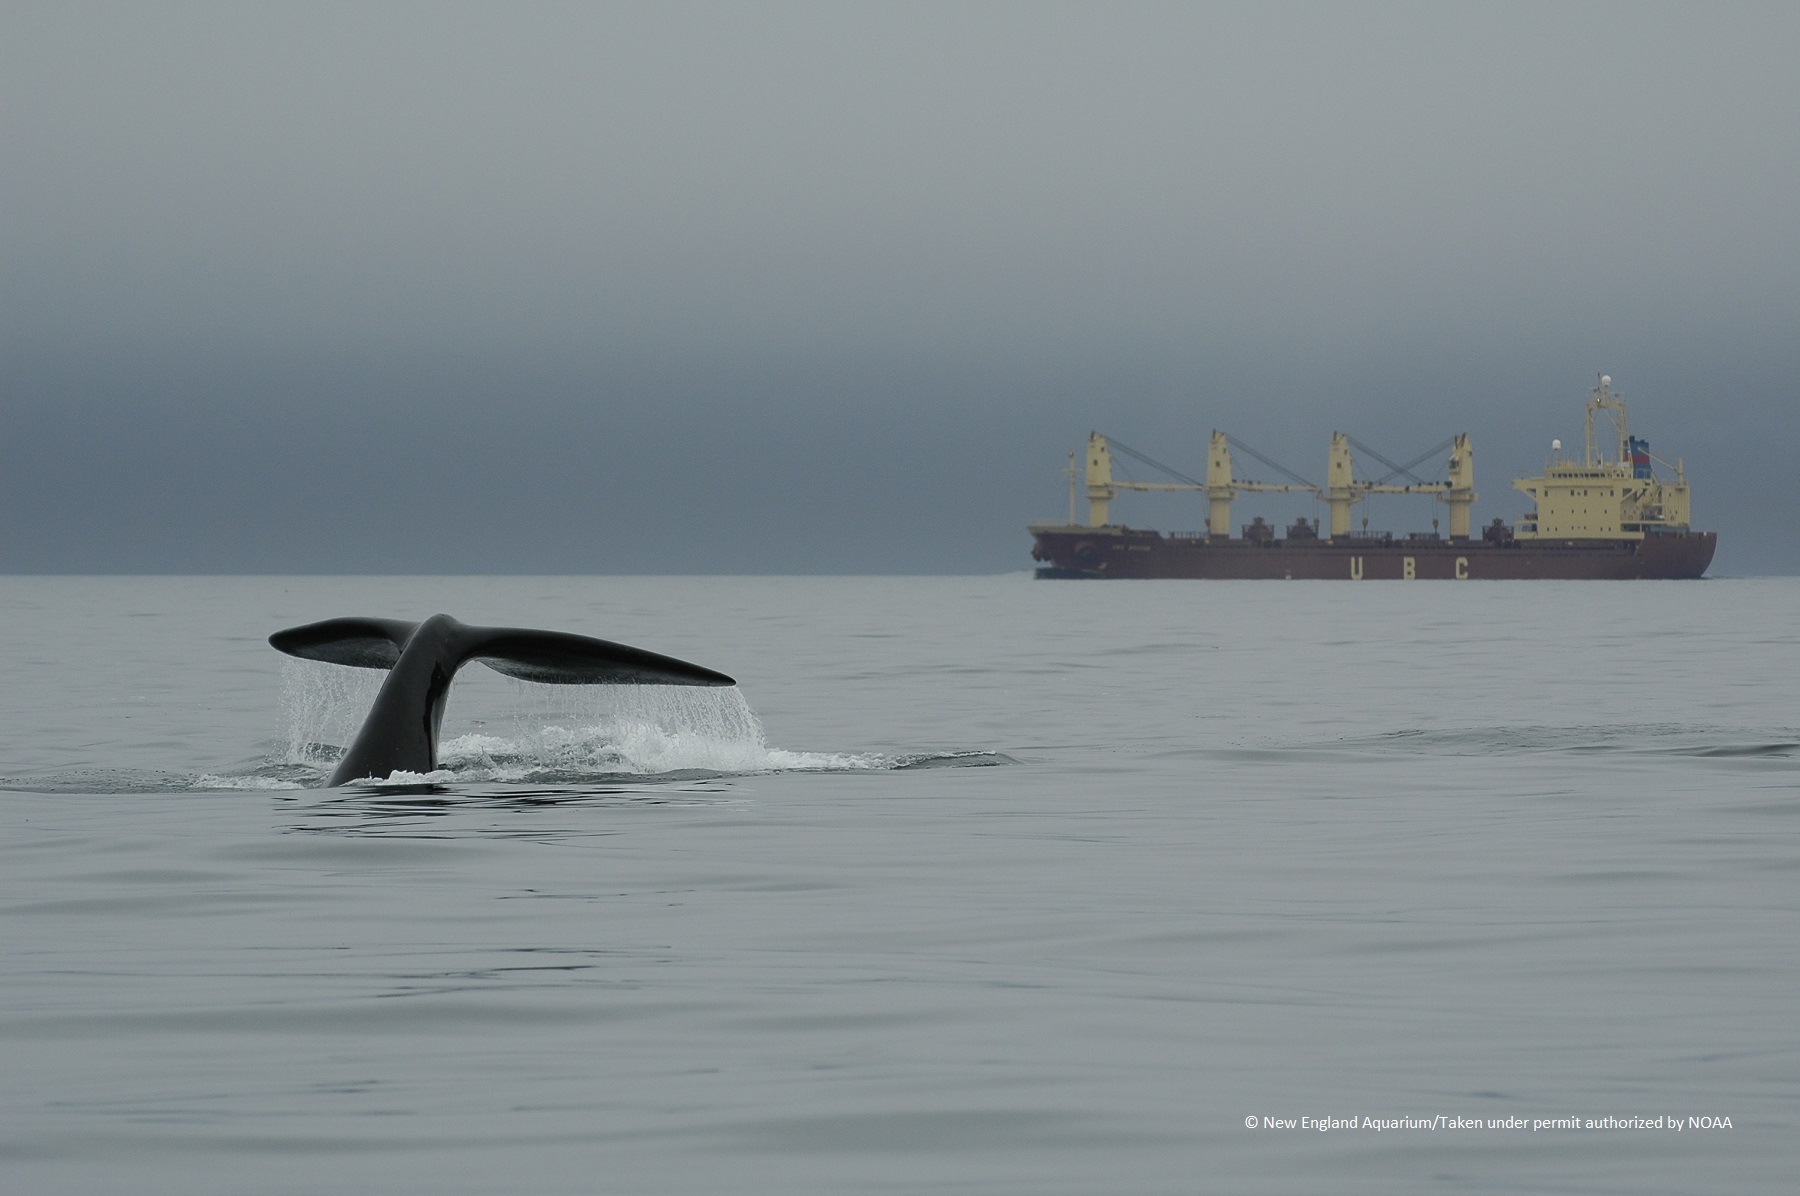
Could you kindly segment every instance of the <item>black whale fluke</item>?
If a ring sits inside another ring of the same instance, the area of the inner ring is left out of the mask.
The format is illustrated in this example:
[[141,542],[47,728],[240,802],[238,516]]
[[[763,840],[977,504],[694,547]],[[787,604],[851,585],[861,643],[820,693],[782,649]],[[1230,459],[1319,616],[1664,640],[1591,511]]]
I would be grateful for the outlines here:
[[514,678],[549,684],[641,684],[734,686],[733,678],[693,664],[613,642],[553,631],[468,626],[440,613],[419,623],[373,618],[332,619],[283,630],[270,636],[270,645],[294,657],[391,671],[355,740],[327,782],[329,787],[364,778],[384,778],[397,771],[428,773],[436,767],[438,734],[450,682],[461,665],[473,659]]

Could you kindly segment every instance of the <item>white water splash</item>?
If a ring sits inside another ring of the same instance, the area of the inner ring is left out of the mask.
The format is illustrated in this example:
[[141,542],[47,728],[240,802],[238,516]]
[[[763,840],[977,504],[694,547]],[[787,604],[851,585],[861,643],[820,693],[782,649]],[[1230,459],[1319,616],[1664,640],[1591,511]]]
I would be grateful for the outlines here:
[[556,687],[518,685],[515,689],[520,708],[513,737],[471,733],[451,739],[440,746],[440,766],[466,778],[475,773],[498,780],[603,775],[653,776],[695,772],[727,774],[801,770],[877,769],[893,765],[887,757],[864,754],[790,752],[769,748],[760,722],[738,688],[652,686]]
[[[389,784],[449,781],[573,780],[595,777],[887,769],[904,765],[912,759],[875,754],[799,752],[769,748],[762,725],[737,687],[635,686],[547,686],[513,682],[509,734],[485,730],[446,738],[439,746],[439,768],[431,774],[394,774]],[[354,736],[386,674],[378,671],[293,661],[283,668],[282,706],[287,732],[283,764],[328,770]]]

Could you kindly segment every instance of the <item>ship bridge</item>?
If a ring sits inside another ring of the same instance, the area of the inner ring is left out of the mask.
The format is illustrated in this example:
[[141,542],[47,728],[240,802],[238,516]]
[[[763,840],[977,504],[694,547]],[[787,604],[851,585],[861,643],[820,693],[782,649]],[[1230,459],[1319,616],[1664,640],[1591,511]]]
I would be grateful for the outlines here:
[[[1672,466],[1649,453],[1649,442],[1629,434],[1623,396],[1611,388],[1611,377],[1602,374],[1586,405],[1586,433],[1584,453],[1580,461],[1561,457],[1561,441],[1552,442],[1552,457],[1543,474],[1514,480],[1513,487],[1533,499],[1534,509],[1519,524],[1516,535],[1523,540],[1643,539],[1647,535],[1689,531],[1690,494],[1680,459]],[[1609,424],[1615,453],[1608,457],[1608,445],[1596,439],[1597,418]],[[1667,480],[1657,477],[1654,466],[1661,465],[1674,476]]]

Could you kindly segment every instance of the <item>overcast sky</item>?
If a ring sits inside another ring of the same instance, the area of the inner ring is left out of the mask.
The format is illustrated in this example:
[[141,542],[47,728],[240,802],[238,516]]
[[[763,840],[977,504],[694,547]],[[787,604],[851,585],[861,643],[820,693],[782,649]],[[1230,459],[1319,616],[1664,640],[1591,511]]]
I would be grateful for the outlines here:
[[[1314,477],[1338,428],[1403,459],[1461,430],[1474,437],[1481,521],[1526,509],[1510,478],[1541,466],[1552,436],[1575,441],[1595,373],[1610,372],[1657,455],[1686,461],[1698,524],[1721,532],[1714,573],[1800,573],[1800,5],[1735,5],[517,4],[22,4],[5,0],[0,28],[0,569],[20,572],[998,572],[1031,567],[1026,521],[1065,512],[1064,458],[1093,427],[1196,473],[1215,425]],[[1200,527],[1200,504],[1124,498],[1114,515],[1141,526]],[[1427,501],[1383,499],[1371,524],[1412,531],[1442,512]],[[1235,515],[1299,513],[1311,506],[1245,497]]]

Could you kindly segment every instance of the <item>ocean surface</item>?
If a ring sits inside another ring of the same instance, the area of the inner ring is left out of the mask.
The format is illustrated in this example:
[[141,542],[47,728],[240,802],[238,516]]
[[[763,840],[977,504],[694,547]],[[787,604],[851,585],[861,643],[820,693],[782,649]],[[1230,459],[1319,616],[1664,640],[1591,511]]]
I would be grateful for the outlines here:
[[[1041,583],[1024,575],[966,578],[0,578],[0,1192],[35,1193],[622,1193],[1789,1192],[1800,1169],[1800,579],[1643,583]],[[546,627],[617,639],[733,674],[738,690],[529,686],[470,665],[451,692],[440,772],[385,785],[319,789],[381,674],[288,660],[266,646],[270,631],[339,614],[418,618],[440,610],[468,622]]]

